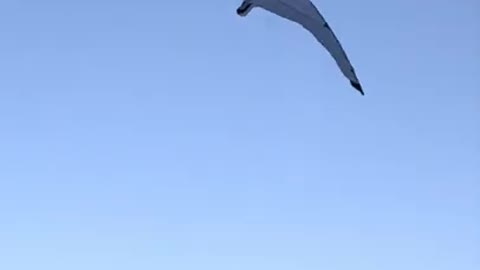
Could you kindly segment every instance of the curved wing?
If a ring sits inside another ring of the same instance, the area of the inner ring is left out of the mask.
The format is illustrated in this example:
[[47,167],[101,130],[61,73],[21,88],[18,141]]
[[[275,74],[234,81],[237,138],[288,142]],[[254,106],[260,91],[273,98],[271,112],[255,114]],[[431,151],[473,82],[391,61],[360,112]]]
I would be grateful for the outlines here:
[[313,35],[327,50],[334,59],[345,77],[350,80],[351,85],[363,95],[364,93],[361,85],[356,75],[355,71],[348,58],[342,46],[331,28],[315,6],[308,0],[271,0],[269,1],[262,1],[259,4],[260,7],[277,15],[297,23],[313,34]]

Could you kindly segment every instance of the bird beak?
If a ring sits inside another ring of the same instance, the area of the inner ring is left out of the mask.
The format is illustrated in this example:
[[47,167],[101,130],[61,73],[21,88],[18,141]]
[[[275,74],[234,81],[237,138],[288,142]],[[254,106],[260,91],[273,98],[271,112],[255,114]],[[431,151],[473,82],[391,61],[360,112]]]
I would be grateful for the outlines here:
[[237,9],[236,11],[238,15],[243,17],[247,15],[249,11],[252,6],[252,4],[248,3],[245,1],[243,1],[241,5]]

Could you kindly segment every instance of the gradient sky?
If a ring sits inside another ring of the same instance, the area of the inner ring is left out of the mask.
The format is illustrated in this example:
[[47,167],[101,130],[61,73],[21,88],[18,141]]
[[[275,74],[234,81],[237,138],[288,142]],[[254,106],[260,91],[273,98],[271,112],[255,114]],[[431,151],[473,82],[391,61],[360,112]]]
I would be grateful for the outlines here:
[[217,1],[1,0],[0,5],[0,270],[122,270],[126,269],[205,270],[351,270],[480,270],[480,121],[480,2],[476,0],[362,0],[314,0],[345,47],[367,94],[361,97],[341,74],[330,57],[301,27],[259,9],[243,19],[234,14],[240,0]]

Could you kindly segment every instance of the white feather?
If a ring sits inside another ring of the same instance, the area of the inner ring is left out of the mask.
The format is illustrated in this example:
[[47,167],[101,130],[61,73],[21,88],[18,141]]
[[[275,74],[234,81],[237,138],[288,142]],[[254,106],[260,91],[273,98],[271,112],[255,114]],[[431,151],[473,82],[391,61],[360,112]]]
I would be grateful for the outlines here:
[[279,16],[299,24],[311,33],[323,46],[330,54],[336,62],[342,73],[351,83],[353,87],[354,87],[363,94],[363,91],[354,69],[341,44],[332,30],[324,18],[315,6],[310,0],[245,0],[239,8],[244,8],[250,6],[249,10],[242,15],[246,16],[252,7],[260,7]]

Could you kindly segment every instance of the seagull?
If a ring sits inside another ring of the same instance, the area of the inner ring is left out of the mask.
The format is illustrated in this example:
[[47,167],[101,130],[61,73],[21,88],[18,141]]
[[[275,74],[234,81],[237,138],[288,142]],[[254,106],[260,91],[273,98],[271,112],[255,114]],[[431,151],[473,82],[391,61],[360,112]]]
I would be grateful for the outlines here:
[[344,76],[349,80],[351,85],[364,96],[364,92],[353,67],[350,62],[342,46],[331,28],[314,4],[309,0],[244,0],[236,11],[239,16],[243,17],[247,16],[252,9],[256,7],[262,8],[281,17],[299,24],[311,33],[315,38],[330,54],[336,62]]

